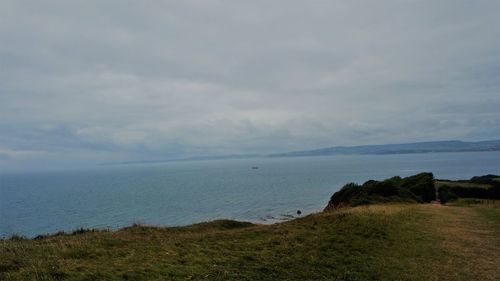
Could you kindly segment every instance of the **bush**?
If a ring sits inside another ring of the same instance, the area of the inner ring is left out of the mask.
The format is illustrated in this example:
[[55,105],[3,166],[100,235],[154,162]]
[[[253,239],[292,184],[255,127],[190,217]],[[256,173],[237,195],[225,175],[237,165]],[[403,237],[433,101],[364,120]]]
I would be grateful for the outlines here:
[[449,186],[449,190],[461,198],[472,198],[489,199],[492,197],[491,192],[489,188],[475,187],[452,186]]
[[393,182],[389,180],[387,180],[382,182],[372,181],[363,184],[363,187],[366,191],[368,195],[378,195],[384,197],[394,196],[399,194],[399,189],[397,185]]
[[495,183],[495,179],[496,179],[500,178],[500,176],[491,174],[487,174],[489,175],[471,177],[470,182],[477,183],[486,184],[490,184]]
[[457,200],[458,198],[458,196],[453,192],[449,186],[443,185],[445,186],[440,187],[438,191],[439,193],[439,199],[442,204],[446,204],[447,202]]
[[421,173],[416,175],[402,179],[401,187],[406,188],[421,199],[422,201],[426,202],[430,202],[436,199],[436,190],[434,184],[434,177],[432,173]]
[[487,198],[490,199],[495,199],[500,200],[500,183],[497,183],[497,184],[493,186],[490,188],[490,192],[491,198]]
[[429,202],[435,199],[435,189],[433,180],[434,178],[432,173],[422,173],[417,175],[405,178],[395,177],[381,181],[370,180],[366,182],[361,186],[355,183],[346,184],[341,190],[333,194],[325,210],[326,211],[345,206],[353,206],[381,202]]
[[345,185],[339,191],[334,193],[331,197],[329,202],[325,210],[329,210],[334,209],[343,205],[345,205],[349,204],[349,203],[352,198],[359,197],[358,195],[361,193],[361,186],[355,183],[349,183]]

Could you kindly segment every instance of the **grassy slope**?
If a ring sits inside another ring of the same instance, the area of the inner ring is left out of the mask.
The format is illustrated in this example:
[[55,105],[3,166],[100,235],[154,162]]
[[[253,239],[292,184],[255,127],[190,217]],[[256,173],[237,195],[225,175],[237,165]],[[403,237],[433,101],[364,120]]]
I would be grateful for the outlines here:
[[500,206],[442,206],[410,204],[406,205],[394,205],[386,204],[345,209],[335,212],[317,214],[285,223],[267,226],[242,224],[226,221],[221,221],[180,228],[162,228],[135,226],[115,232],[99,232],[49,237],[36,240],[0,240],[0,280],[230,280],[364,280],[368,279],[437,280],[500,280],[500,257],[494,254],[500,252]]

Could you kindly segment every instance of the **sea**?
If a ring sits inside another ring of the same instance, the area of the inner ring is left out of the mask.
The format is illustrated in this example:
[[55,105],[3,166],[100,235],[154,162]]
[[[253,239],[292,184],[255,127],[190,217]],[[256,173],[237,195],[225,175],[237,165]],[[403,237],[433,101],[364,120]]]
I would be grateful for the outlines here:
[[77,170],[0,174],[0,237],[5,238],[15,234],[30,237],[62,231],[70,232],[78,228],[117,229],[136,223],[166,226],[178,226],[219,219],[230,219],[260,223],[275,223],[299,216],[296,211],[301,210],[301,216],[320,211],[325,207],[331,195],[348,182],[362,183],[370,179],[383,179],[394,176],[407,176],[422,172],[431,172],[439,179],[467,179],[473,176],[489,174],[500,174],[500,152],[464,152],[459,153],[442,153],[375,155],[347,155],[318,157],[264,158],[171,162],[150,164],[108,165]]

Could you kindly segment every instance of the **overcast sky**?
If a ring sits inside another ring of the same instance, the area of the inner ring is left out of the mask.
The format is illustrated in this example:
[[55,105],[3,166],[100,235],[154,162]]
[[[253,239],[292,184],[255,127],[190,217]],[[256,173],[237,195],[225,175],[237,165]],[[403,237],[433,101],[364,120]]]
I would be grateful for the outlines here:
[[500,1],[443,0],[439,1],[293,1],[235,1],[123,1],[40,1],[2,0],[0,4],[0,169],[73,166],[125,161],[165,159],[202,155],[281,152],[330,146],[408,142],[445,139],[482,140],[500,138]]

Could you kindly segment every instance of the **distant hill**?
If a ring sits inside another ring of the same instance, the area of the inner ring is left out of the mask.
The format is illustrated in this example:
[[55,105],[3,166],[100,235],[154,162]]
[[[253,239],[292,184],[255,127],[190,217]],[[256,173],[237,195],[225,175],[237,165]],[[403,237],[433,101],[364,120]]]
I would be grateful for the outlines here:
[[500,140],[494,140],[475,142],[454,141],[443,141],[423,142],[396,144],[374,145],[352,146],[340,146],[310,150],[298,151],[274,154],[270,154],[269,157],[290,157],[313,156],[341,155],[364,154],[397,154],[420,153],[453,152],[491,151],[500,151]]

